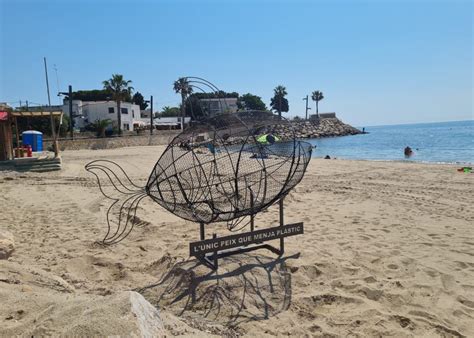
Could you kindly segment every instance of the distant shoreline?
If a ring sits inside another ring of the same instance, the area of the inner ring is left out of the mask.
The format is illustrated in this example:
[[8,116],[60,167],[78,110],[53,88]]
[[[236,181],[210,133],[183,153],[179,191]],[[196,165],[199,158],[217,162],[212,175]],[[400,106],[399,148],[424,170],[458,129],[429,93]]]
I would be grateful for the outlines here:
[[[351,159],[340,157],[334,157],[329,160],[346,161],[354,161],[373,162],[390,163],[413,164],[439,165],[454,166],[456,167],[461,166],[473,166],[474,162],[463,161],[453,162],[443,162],[421,161],[409,159],[405,160],[397,159],[392,160],[388,159]],[[313,156],[313,159],[324,159],[324,156]]]
[[472,120],[458,120],[446,121],[430,122],[426,122],[406,123],[389,124],[377,125],[371,125],[357,126],[358,129],[366,128],[365,129],[369,128],[388,127],[400,126],[419,125],[430,125],[434,124],[453,123],[458,123],[473,122],[474,124],[474,119],[470,119]]

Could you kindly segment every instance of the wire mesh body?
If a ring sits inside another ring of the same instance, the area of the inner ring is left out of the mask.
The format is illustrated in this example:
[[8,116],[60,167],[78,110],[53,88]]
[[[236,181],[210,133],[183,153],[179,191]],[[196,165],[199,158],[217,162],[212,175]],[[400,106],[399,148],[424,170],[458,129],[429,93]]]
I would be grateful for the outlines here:
[[[285,119],[266,111],[245,111],[209,117],[210,109],[201,106],[199,117],[193,110],[191,101],[191,114],[195,122],[173,139],[155,165],[144,188],[134,184],[124,171],[117,163],[107,160],[96,160],[86,164],[85,169],[95,175],[100,189],[104,196],[113,201],[107,211],[107,220],[108,230],[102,244],[115,244],[127,237],[138,222],[136,211],[142,199],[149,197],[174,214],[186,220],[201,223],[226,222],[229,230],[237,230],[237,225],[245,226],[244,219],[265,209],[282,198],[301,181],[311,157],[312,147],[309,143],[297,140],[290,122]],[[212,97],[219,101],[219,107],[228,110],[225,94],[207,80],[195,76],[180,79],[190,87],[185,90],[188,94],[194,89],[206,92],[201,86],[206,87],[213,92]]]
[[269,112],[253,111],[219,115],[193,124],[173,139],[154,167],[146,186],[146,193],[159,204],[174,214],[187,220],[203,223],[229,221],[258,213],[286,195],[302,178],[311,157],[311,147],[309,143],[296,140],[290,122]]

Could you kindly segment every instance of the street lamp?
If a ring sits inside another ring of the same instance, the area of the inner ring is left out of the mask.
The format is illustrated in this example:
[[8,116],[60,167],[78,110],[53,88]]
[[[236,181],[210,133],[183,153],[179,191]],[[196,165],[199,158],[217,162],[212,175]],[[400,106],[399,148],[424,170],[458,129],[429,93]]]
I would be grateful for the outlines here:
[[306,108],[305,115],[307,121],[308,119],[308,110],[312,108],[308,107],[308,95],[306,95],[306,97],[301,100],[307,101],[306,102]]
[[154,134],[153,133],[153,127],[154,129],[153,123],[153,97],[151,94],[150,99],[151,100],[144,100],[144,102],[149,103],[150,103],[150,135]]
[[72,87],[70,84],[68,88],[70,90],[66,93],[67,92],[59,92],[58,95],[59,96],[63,95],[68,97],[69,104],[69,108],[70,126],[70,131],[71,141],[73,138],[73,132],[74,124],[72,108]]

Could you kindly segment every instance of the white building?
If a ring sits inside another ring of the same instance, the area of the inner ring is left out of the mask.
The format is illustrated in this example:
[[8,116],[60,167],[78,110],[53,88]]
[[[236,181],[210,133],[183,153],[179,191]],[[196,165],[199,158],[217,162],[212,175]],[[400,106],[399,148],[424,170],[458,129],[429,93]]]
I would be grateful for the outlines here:
[[217,114],[224,113],[234,113],[238,111],[237,102],[237,98],[212,98],[210,99],[200,99],[199,102],[202,108],[208,112],[209,116],[213,116]]
[[[112,121],[112,126],[116,127],[118,126],[117,105],[115,101],[92,101],[72,100],[72,108],[75,125],[75,128],[84,128],[85,126],[98,120],[103,120],[108,119]],[[149,118],[141,118],[140,106],[129,102],[121,102],[121,122],[123,131],[133,131],[136,127],[148,124],[150,123]],[[63,113],[69,116],[69,103],[66,99],[62,108]]]
[[141,117],[142,118],[146,118],[150,119],[151,111],[150,109],[144,109],[146,110],[142,110],[140,111]]
[[[181,117],[156,117],[153,122],[154,126],[158,129],[179,129],[181,126]],[[185,126],[189,124],[191,120],[191,117],[184,117],[183,121]]]

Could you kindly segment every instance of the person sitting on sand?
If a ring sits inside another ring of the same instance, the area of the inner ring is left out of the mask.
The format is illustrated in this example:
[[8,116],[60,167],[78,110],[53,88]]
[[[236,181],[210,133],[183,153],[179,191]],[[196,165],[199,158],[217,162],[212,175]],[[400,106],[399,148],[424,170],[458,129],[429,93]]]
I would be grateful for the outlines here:
[[412,149],[408,146],[404,149],[404,153],[405,157],[409,157],[413,155],[413,153]]

